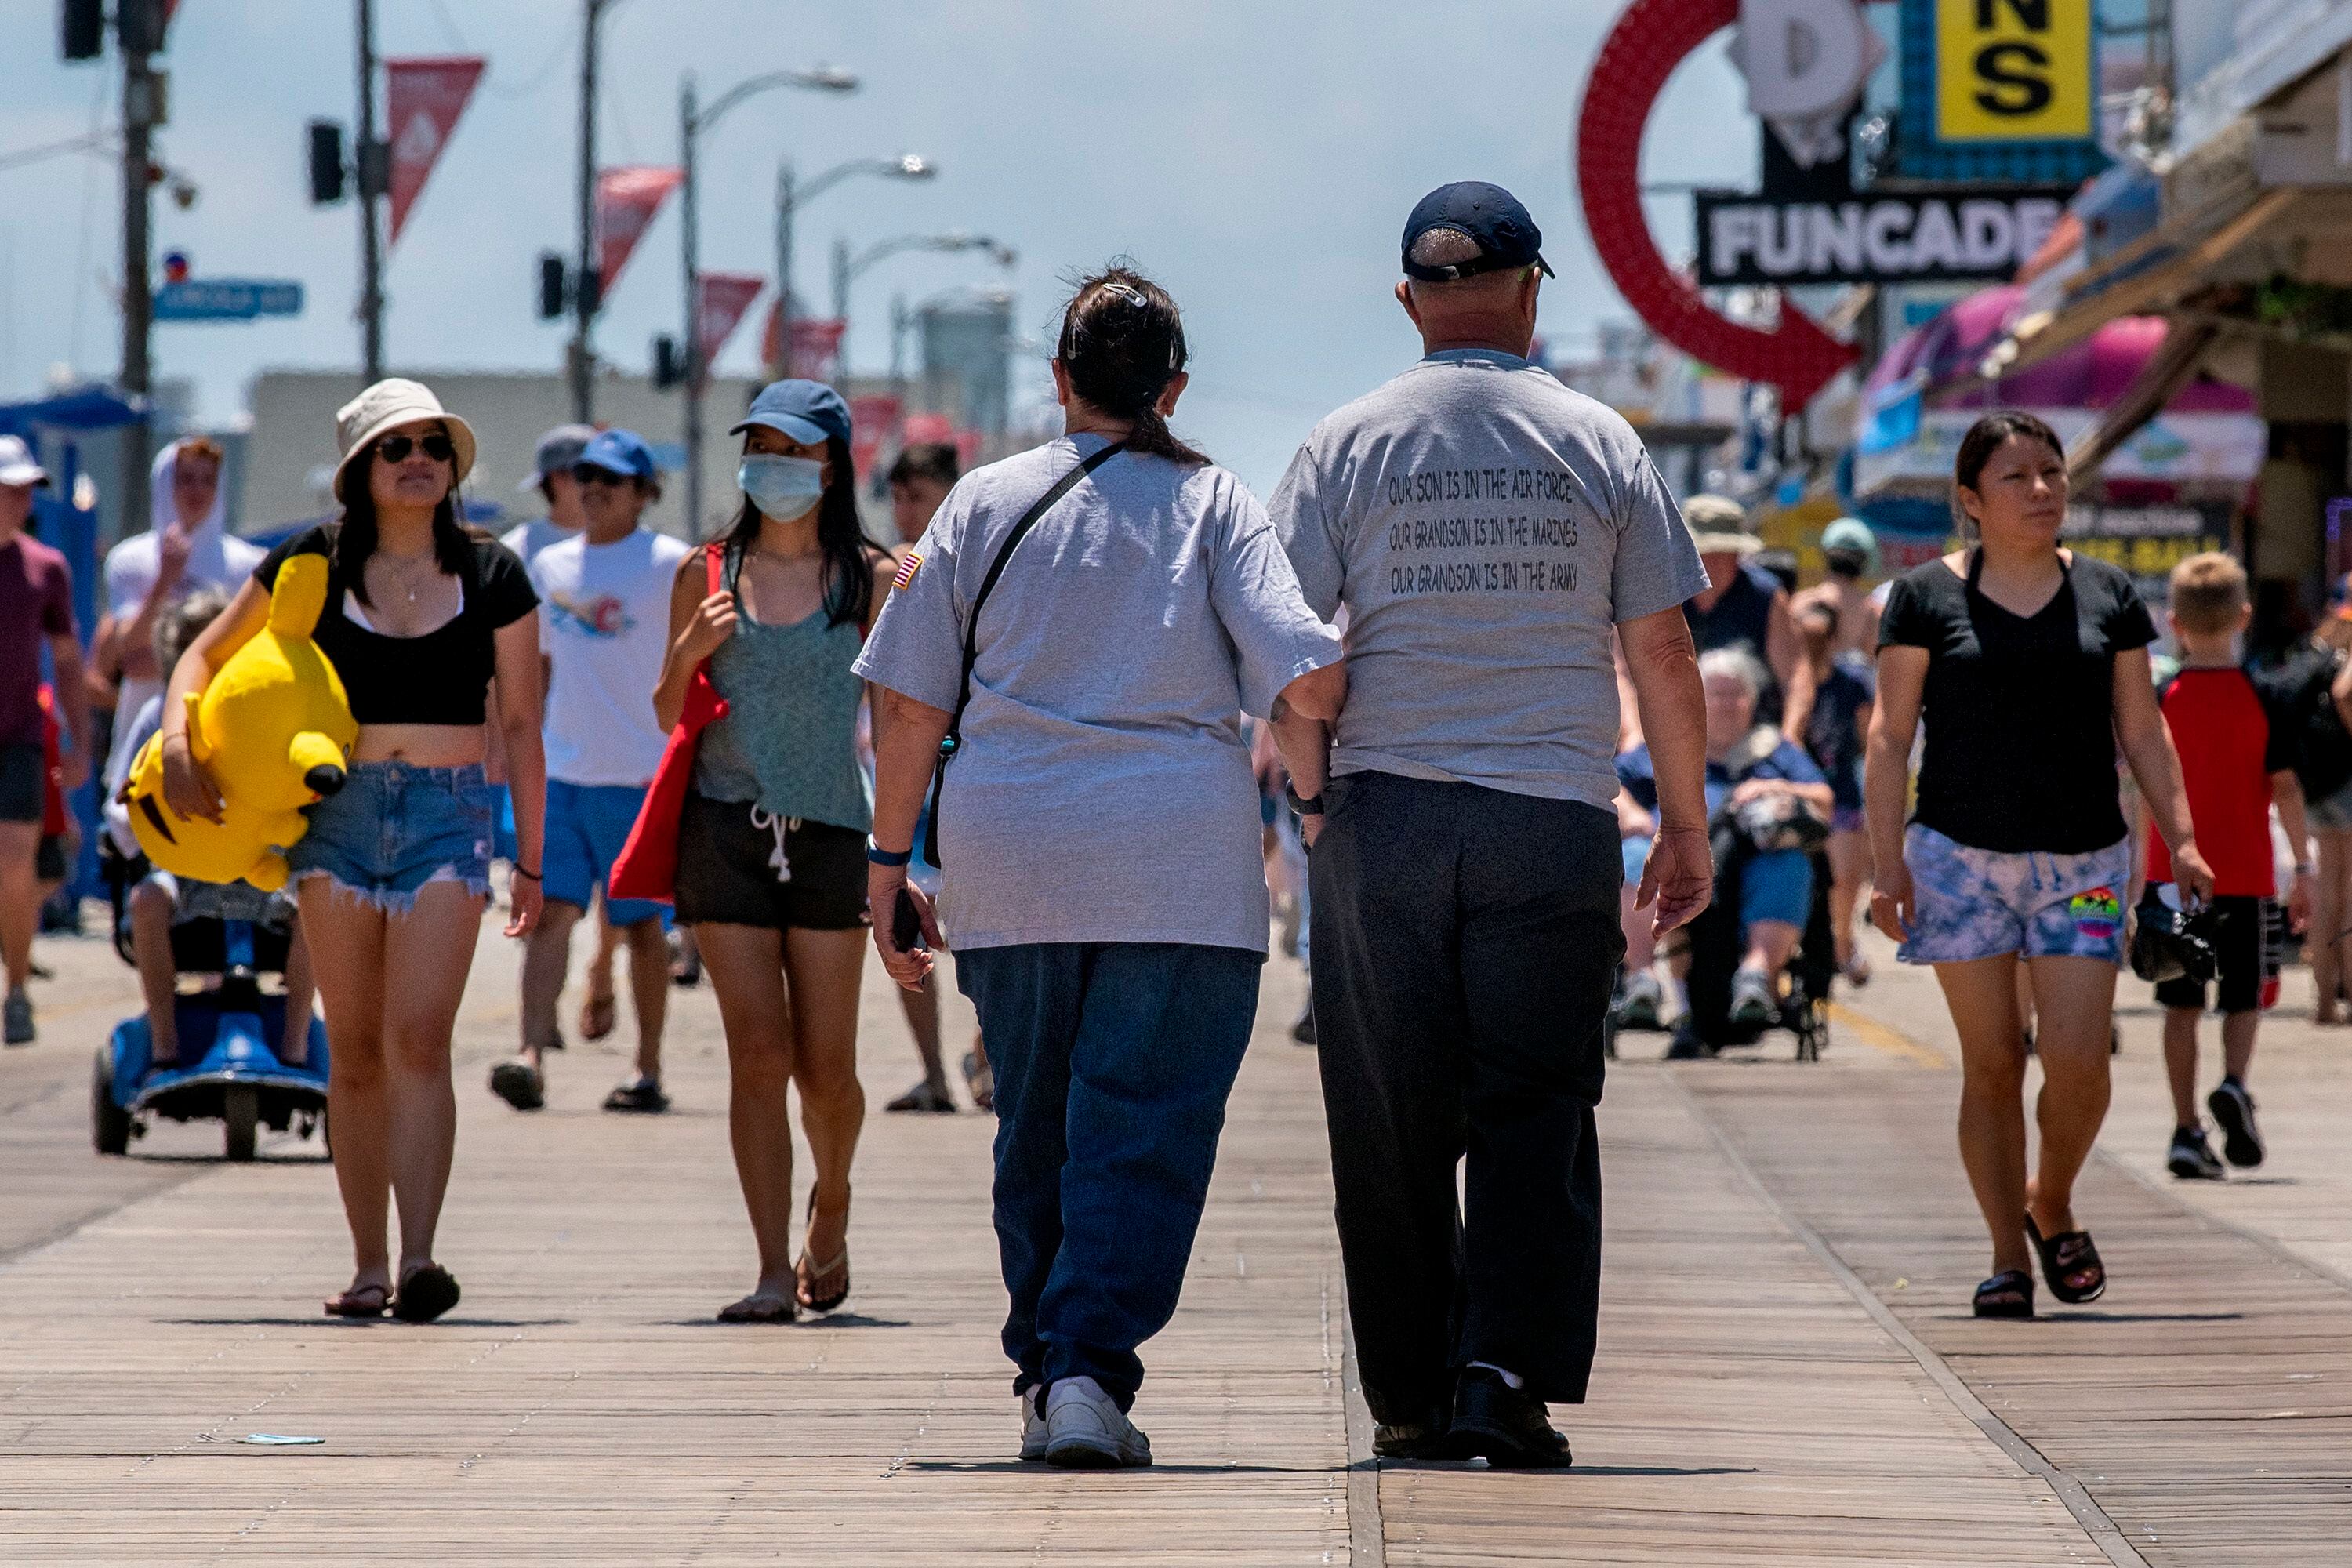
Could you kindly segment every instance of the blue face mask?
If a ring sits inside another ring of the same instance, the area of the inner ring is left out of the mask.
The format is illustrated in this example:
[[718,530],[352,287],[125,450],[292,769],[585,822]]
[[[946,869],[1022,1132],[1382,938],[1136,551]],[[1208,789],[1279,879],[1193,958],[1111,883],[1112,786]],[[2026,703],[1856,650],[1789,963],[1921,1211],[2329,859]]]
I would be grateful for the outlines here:
[[812,459],[768,454],[748,454],[742,458],[738,476],[739,487],[762,515],[782,521],[793,520],[806,513],[817,503],[824,490],[824,463]]

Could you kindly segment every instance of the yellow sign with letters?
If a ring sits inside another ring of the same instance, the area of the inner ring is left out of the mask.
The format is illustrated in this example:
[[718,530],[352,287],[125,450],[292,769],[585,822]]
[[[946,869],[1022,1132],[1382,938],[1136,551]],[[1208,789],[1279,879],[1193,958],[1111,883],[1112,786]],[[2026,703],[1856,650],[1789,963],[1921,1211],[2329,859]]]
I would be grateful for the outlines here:
[[2093,0],[1937,0],[1936,140],[1945,142],[2079,140],[2094,134]]

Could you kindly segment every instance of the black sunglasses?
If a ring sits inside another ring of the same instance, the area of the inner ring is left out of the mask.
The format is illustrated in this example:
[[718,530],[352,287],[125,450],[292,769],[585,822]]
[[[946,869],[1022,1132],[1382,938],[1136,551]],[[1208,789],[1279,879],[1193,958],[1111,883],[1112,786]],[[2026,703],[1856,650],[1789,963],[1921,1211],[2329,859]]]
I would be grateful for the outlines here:
[[436,461],[447,462],[454,458],[456,448],[451,438],[446,434],[428,434],[420,438],[403,434],[394,434],[382,437],[376,444],[376,452],[385,462],[396,464],[405,461],[413,452],[421,448],[425,457]]

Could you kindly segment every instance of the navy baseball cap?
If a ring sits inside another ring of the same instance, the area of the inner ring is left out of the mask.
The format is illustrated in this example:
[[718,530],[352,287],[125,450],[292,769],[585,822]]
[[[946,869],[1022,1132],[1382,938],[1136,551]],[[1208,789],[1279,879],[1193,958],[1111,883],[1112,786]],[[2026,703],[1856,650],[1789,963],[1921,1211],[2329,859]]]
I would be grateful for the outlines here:
[[848,442],[852,430],[850,410],[841,395],[826,384],[803,379],[788,379],[772,383],[759,393],[743,419],[730,428],[730,435],[740,434],[754,426],[772,427],[801,444],[817,444],[834,437]]
[[601,432],[589,441],[573,460],[572,468],[591,468],[651,483],[657,482],[657,469],[650,447],[637,435],[630,430],[615,428]]
[[[1540,254],[1541,233],[1525,206],[1507,190],[1487,182],[1465,181],[1442,185],[1421,199],[1407,220],[1402,241],[1403,272],[1410,278],[1425,282],[1444,282],[1533,265],[1549,278],[1554,272]],[[1476,258],[1454,265],[1430,266],[1415,264],[1411,258],[1414,245],[1426,232],[1442,227],[1459,231],[1475,244],[1481,253]]]

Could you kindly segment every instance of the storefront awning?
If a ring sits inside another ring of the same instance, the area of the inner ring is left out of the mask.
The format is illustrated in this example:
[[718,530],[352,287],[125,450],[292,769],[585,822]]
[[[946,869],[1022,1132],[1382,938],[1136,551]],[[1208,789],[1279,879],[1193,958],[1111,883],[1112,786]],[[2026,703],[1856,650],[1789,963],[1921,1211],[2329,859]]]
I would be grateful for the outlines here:
[[2161,411],[2197,373],[2206,355],[2221,335],[2218,322],[2174,322],[2158,351],[2147,358],[2123,394],[2103,412],[2095,424],[2079,438],[2067,455],[2069,478],[2078,483],[2093,476],[2110,457]]
[[2011,374],[2078,343],[2111,322],[2127,316],[2161,313],[2209,281],[2209,273],[2234,252],[2288,219],[2309,193],[2284,188],[2246,191],[2237,199],[2226,200],[2184,222],[2163,225],[2099,265],[2074,275],[2056,306],[2036,309],[2034,300],[1987,357],[1981,373],[1989,378]]

